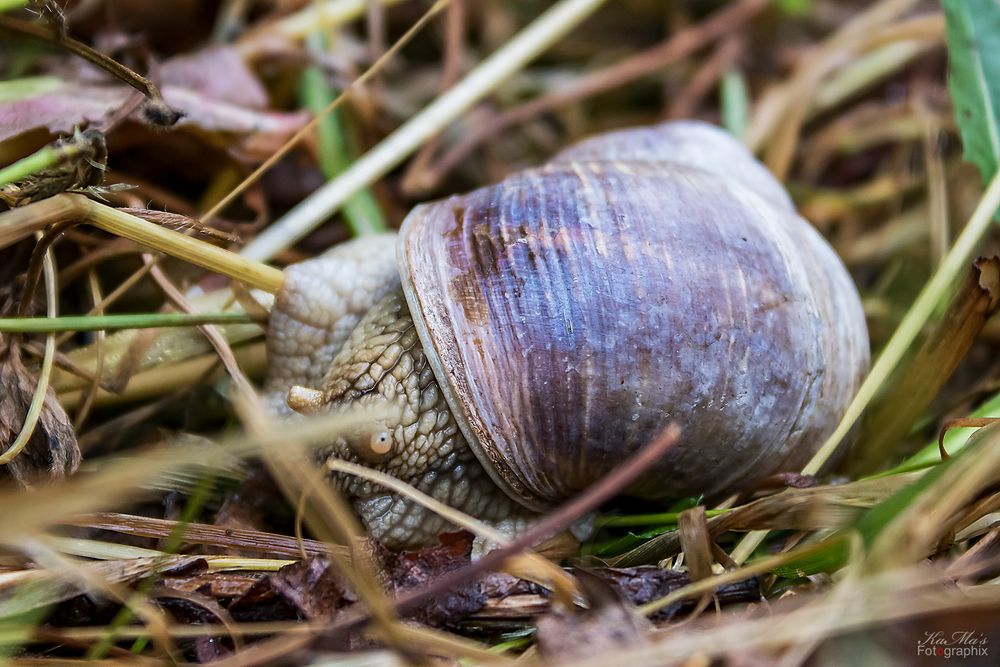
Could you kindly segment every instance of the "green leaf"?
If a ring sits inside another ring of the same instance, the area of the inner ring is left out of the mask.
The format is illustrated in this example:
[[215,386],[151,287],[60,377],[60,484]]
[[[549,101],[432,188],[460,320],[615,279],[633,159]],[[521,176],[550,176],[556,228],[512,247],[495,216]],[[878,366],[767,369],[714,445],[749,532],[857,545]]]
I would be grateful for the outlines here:
[[977,166],[985,183],[992,178],[1000,163],[1000,3],[995,0],[942,0],[946,21],[946,37],[949,56],[949,87],[964,147],[964,158]]

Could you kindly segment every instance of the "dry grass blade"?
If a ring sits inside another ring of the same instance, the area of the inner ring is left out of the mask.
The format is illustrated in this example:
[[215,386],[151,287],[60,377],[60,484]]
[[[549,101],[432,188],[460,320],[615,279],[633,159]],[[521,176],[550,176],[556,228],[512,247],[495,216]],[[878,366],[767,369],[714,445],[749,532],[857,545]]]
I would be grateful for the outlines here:
[[143,487],[168,472],[186,469],[192,466],[209,468],[216,466],[225,470],[233,457],[257,455],[263,450],[283,450],[291,442],[320,443],[342,430],[385,417],[384,411],[367,409],[332,415],[324,415],[300,420],[287,426],[279,433],[235,433],[219,440],[219,448],[207,449],[202,445],[176,445],[157,448],[104,463],[100,471],[87,476],[78,476],[61,485],[41,488],[32,493],[32,503],[24,503],[21,491],[0,492],[0,506],[5,507],[3,540],[14,542],[86,513],[103,510],[147,493]]
[[915,4],[915,0],[882,0],[850,20],[824,42],[823,46],[796,68],[796,72],[788,82],[768,92],[758,105],[747,133],[747,143],[755,150],[767,144],[768,165],[781,178],[785,175],[796,145],[800,128],[809,110],[809,105],[802,104],[802,100],[812,99],[816,89],[829,74],[835,71],[848,59],[846,55],[863,44],[880,44],[880,40],[871,41],[872,36]]
[[[327,541],[354,546],[360,539],[360,526],[342,496],[324,480],[316,466],[306,457],[301,443],[287,443],[280,452],[266,449],[261,452],[277,483],[291,504],[302,507],[306,523],[314,534]],[[383,640],[403,657],[409,655],[409,650],[398,630],[396,614],[382,588],[376,579],[371,562],[359,551],[352,551],[352,558],[345,558],[336,550],[329,554],[339,571],[351,584],[368,609]],[[253,395],[238,396],[237,410],[248,431],[259,436],[273,436],[279,433]]]
[[987,321],[1000,306],[1000,258],[976,260],[957,290],[946,312],[910,360],[899,370],[897,378],[887,383],[884,398],[871,406],[864,420],[865,433],[850,461],[850,472],[856,476],[876,471],[891,458],[900,439],[906,435],[965,356]]
[[180,523],[175,521],[115,513],[99,513],[91,515],[70,518],[66,524],[118,532],[124,534],[146,537],[165,538],[179,532],[180,539],[189,544],[200,544],[229,549],[241,549],[297,557],[303,554],[316,555],[326,554],[331,550],[337,550],[345,557],[349,553],[346,547],[313,540],[301,540],[284,535],[234,527],[224,527],[195,523]]
[[926,568],[907,568],[869,577],[851,585],[851,590],[840,596],[820,595],[813,602],[795,609],[794,602],[769,606],[767,613],[741,619],[724,616],[717,619],[707,618],[682,632],[664,632],[649,645],[620,651],[613,656],[603,655],[584,661],[573,661],[574,667],[640,667],[679,663],[694,655],[710,658],[726,656],[758,657],[766,664],[773,664],[774,652],[797,646],[802,635],[832,637],[901,620],[938,613],[995,610],[1000,603],[1000,589],[994,583],[961,589],[942,586],[942,579]]
[[733,32],[760,12],[768,3],[763,0],[742,0],[722,8],[699,24],[682,31],[662,44],[632,56],[615,64],[584,76],[559,90],[516,107],[482,124],[445,153],[419,180],[413,179],[416,192],[425,192],[437,187],[444,176],[463,162],[478,147],[511,127],[544,113],[622,86],[637,79],[651,75],[697,51],[713,41]]
[[[162,367],[148,368],[129,377],[126,385],[119,390],[114,391],[102,387],[95,396],[94,406],[101,407],[132,403],[146,399],[155,399],[195,385],[219,364],[219,359],[215,354],[197,356],[180,362],[165,362]],[[235,362],[248,374],[260,377],[266,368],[266,351],[264,342],[259,342],[234,349]],[[82,399],[82,389],[72,389],[59,392],[59,400],[68,410],[76,407]],[[147,361],[155,361],[156,357],[147,357]],[[148,364],[139,362],[140,367]]]
[[[33,560],[43,567],[43,571],[70,585],[75,592],[84,591],[94,591],[129,607],[134,614],[145,623],[148,631],[164,655],[169,659],[175,659],[176,648],[167,631],[167,623],[166,614],[141,596],[133,594],[119,583],[107,579],[98,568],[81,567],[80,563],[64,556],[43,540],[31,540],[24,548],[31,553]],[[34,603],[52,604],[43,600],[51,591],[50,586],[36,584],[32,591],[35,597]],[[20,591],[16,591],[12,599],[15,603],[21,600]],[[160,566],[157,562],[153,567],[154,571]]]

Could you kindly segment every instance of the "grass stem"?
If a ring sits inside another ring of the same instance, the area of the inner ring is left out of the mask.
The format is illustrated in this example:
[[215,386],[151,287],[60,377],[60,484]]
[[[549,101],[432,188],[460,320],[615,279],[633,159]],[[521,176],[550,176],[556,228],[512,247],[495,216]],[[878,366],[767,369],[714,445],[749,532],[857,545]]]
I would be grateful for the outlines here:
[[196,326],[207,324],[245,324],[254,322],[253,318],[245,313],[138,313],[106,315],[14,318],[0,318],[0,332],[9,333],[41,333],[56,332],[101,331],[125,329]]

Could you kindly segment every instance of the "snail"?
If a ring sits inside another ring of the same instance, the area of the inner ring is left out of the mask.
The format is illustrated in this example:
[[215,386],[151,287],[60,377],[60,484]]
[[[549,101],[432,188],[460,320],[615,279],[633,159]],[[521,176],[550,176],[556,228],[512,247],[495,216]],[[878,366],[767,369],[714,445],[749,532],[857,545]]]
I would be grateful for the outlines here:
[[[583,490],[674,422],[682,428],[681,440],[624,493],[652,500],[730,494],[776,472],[801,467],[836,425],[867,369],[870,348],[858,291],[831,247],[796,211],[785,190],[742,144],[718,128],[700,122],[682,121],[609,132],[568,147],[545,165],[515,173],[495,185],[413,208],[397,234],[358,239],[289,269],[269,320],[269,388],[298,413],[343,409],[356,403],[395,406],[395,417],[334,439],[321,453],[378,468],[455,507],[513,532],[532,517]],[[372,535],[393,548],[427,544],[449,526],[444,519],[367,481],[332,473],[333,482],[348,495]]]

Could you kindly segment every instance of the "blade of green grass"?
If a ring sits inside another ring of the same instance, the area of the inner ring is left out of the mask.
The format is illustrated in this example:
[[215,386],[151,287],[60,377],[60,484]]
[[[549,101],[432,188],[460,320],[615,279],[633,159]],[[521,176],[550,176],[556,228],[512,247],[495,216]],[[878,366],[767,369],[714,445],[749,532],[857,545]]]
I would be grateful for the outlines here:
[[[323,117],[317,125],[320,167],[328,180],[332,180],[348,168],[352,161],[339,110],[334,110]],[[344,203],[343,215],[354,236],[385,232],[387,228],[383,214],[370,190],[364,187]],[[309,66],[302,72],[300,88],[300,97],[304,106],[314,114],[321,114],[338,95],[328,83],[321,69],[316,66]],[[313,33],[307,40],[310,50],[323,51],[323,39],[319,33]]]
[[725,71],[720,84],[720,101],[722,122],[724,127],[737,138],[743,138],[749,123],[749,96],[744,75],[736,68]]
[[56,148],[50,145],[43,147],[34,153],[0,170],[0,187],[24,179],[36,173],[54,166],[64,160],[78,155],[80,151],[79,147],[73,144],[69,144]]

